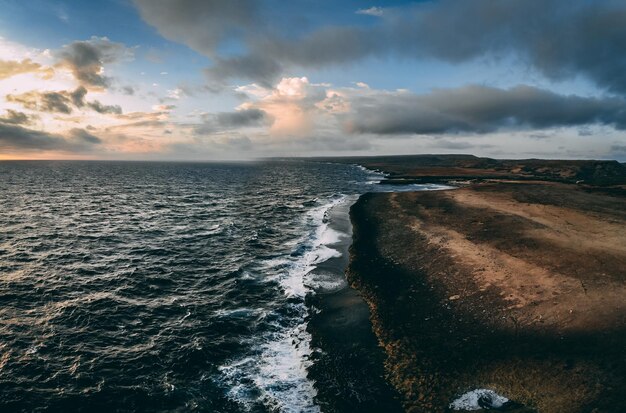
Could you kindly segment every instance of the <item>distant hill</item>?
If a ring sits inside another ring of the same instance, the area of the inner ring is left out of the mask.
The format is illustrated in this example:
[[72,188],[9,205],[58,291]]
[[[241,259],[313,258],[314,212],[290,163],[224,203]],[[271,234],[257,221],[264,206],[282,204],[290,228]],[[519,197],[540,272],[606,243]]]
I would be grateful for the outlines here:
[[581,183],[593,185],[626,185],[626,165],[613,160],[560,160],[526,159],[517,160],[507,159],[496,159],[463,154],[457,155],[409,155],[389,156],[312,158],[318,160],[346,163],[355,163],[371,169],[379,170],[389,173],[389,181],[405,181],[409,180],[414,182],[440,180],[463,179],[505,179],[544,180],[573,183]]

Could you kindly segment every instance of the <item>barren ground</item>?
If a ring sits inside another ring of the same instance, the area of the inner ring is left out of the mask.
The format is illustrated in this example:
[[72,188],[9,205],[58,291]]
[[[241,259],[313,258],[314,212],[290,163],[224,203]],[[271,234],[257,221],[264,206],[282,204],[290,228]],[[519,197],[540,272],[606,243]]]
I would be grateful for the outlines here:
[[374,329],[387,355],[386,369],[390,380],[403,396],[406,411],[441,412],[456,395],[480,387],[491,387],[528,408],[542,413],[626,412],[623,396],[626,390],[626,199],[618,192],[572,184],[531,181],[479,181],[458,190],[364,195],[351,211],[355,230],[349,279],[369,302]]

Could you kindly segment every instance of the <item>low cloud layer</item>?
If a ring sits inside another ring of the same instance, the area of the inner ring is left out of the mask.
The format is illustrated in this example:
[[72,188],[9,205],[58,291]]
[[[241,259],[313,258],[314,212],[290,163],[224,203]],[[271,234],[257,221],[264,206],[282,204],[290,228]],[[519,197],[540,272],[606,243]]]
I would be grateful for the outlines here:
[[[405,90],[389,91],[372,89],[363,84],[355,88],[336,88],[323,84],[311,84],[306,77],[298,78],[283,78],[273,89],[263,89],[253,85],[238,88],[240,92],[250,94],[250,100],[241,105],[246,111],[223,114],[224,119],[233,117],[232,126],[251,126],[250,120],[260,118],[260,113],[250,111],[254,109],[263,111],[271,135],[297,137],[335,135],[341,140],[346,132],[355,135],[404,136],[425,135],[487,134],[503,131],[530,131],[596,125],[626,131],[626,100],[618,97],[589,97],[559,94],[545,89],[522,85],[506,89],[477,85],[446,89],[437,89],[425,94],[416,94]],[[205,115],[216,124],[216,115]]]
[[525,128],[538,129],[595,124],[608,125],[620,129],[626,129],[626,102],[620,98],[591,98],[575,96],[563,96],[549,91],[527,86],[520,86],[509,89],[501,89],[475,85],[456,89],[440,89],[424,95],[418,95],[406,92],[392,92],[368,94],[364,96],[356,96],[351,102],[354,111],[347,123],[347,128],[351,133],[394,134],[439,134],[465,132],[482,134],[502,130]]
[[7,151],[54,151],[77,152],[86,152],[92,150],[94,146],[100,144],[102,140],[82,129],[72,129],[67,136],[35,130],[14,124],[6,123],[0,119],[0,149]]

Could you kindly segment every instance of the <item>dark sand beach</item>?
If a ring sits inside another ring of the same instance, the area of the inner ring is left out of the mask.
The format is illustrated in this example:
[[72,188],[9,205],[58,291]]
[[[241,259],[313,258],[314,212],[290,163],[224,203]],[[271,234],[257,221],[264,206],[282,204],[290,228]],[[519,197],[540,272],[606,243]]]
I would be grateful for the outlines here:
[[350,288],[345,279],[345,270],[349,263],[349,251],[352,233],[349,215],[350,206],[357,200],[352,198],[330,210],[328,218],[330,229],[343,235],[338,241],[330,246],[342,254],[320,264],[308,275],[316,294],[308,296],[308,304],[314,308],[308,324],[308,329],[311,334],[313,347],[321,349],[313,355],[314,364],[309,368],[309,373],[316,383],[317,401],[323,412],[386,412],[393,413],[402,411],[397,392],[385,381],[383,363],[385,354],[378,345],[369,320],[369,310],[368,305],[355,289]]
[[390,182],[454,182],[460,188],[446,191],[365,194],[350,210],[354,229],[348,280],[369,304],[374,332],[385,353],[385,376],[400,395],[406,412],[446,412],[454,398],[474,389],[489,388],[512,400],[506,411],[547,413],[626,412],[626,226],[625,167],[617,162],[575,161],[499,161],[470,157],[444,157],[408,157],[355,160],[362,165],[390,173]]

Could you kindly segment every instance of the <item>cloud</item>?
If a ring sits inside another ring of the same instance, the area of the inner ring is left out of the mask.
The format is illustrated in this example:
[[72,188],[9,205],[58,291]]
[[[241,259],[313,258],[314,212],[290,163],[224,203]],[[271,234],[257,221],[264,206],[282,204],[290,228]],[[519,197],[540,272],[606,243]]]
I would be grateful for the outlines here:
[[244,109],[231,112],[223,112],[212,114],[204,114],[202,117],[203,123],[194,128],[195,135],[204,135],[222,131],[250,127],[260,126],[267,122],[267,114],[263,111],[256,108]]
[[45,67],[29,59],[24,59],[20,61],[12,60],[0,60],[0,80],[21,74],[28,73],[40,73],[45,79],[49,79],[52,76],[53,72],[52,68]]
[[135,94],[135,88],[131,86],[124,86],[120,88],[121,92],[125,94],[130,96]]
[[67,114],[72,113],[72,100],[69,95],[71,94],[65,91],[55,92],[43,92],[32,91],[17,95],[10,94],[5,96],[6,101],[20,104],[27,109],[45,112],[55,112]]
[[185,93],[185,91],[181,88],[175,88],[177,89],[173,89],[167,90],[167,95],[165,99],[174,100],[180,100],[181,98]]
[[120,106],[116,105],[105,105],[98,101],[87,102],[85,99],[87,92],[87,88],[80,86],[73,91],[49,91],[45,92],[31,91],[21,94],[15,95],[9,94],[4,98],[9,102],[17,103],[28,109],[44,112],[53,112],[67,114],[72,113],[74,108],[80,108],[87,107],[99,113],[106,114],[121,114],[122,110]]
[[349,131],[353,133],[394,134],[440,134],[461,132],[478,133],[490,133],[501,129],[508,130],[522,128],[546,128],[598,124],[614,126],[619,129],[626,129],[626,102],[619,98],[591,98],[559,95],[552,92],[528,86],[521,86],[505,89],[474,85],[455,89],[438,89],[429,94],[421,95],[405,92],[377,92],[354,97],[351,102],[354,111],[346,123]]
[[95,101],[87,103],[88,106],[95,111],[102,114],[121,114],[122,110],[120,106],[118,105],[105,105],[100,102],[96,99]]
[[87,88],[98,89],[104,89],[111,85],[111,78],[104,75],[104,65],[117,62],[124,59],[130,58],[133,54],[132,50],[120,43],[111,42],[107,37],[93,37],[89,40],[81,41],[76,41],[65,46],[55,53],[58,66],[68,68],[81,85]]
[[25,128],[21,126],[0,123],[0,148],[5,149],[56,149],[66,146],[66,142],[61,136],[40,131]]
[[98,138],[81,129],[72,129],[67,137],[56,134],[31,129],[16,125],[8,124],[0,122],[0,149],[7,151],[31,151],[50,150],[82,152],[92,149],[93,145],[102,143]]
[[267,95],[255,102],[249,102],[240,106],[250,109],[254,108],[259,109],[266,113],[271,121],[270,133],[274,136],[292,137],[305,136],[314,130],[319,110],[317,104],[326,98],[326,92],[323,86],[311,84],[306,77],[287,77],[281,79],[273,89],[269,89]]
[[[523,0],[481,0],[422,2],[389,9],[373,24],[357,26],[329,26],[294,32],[289,24],[269,19],[272,14],[262,8],[263,3],[243,0],[238,1],[166,0],[134,0],[142,17],[167,38],[183,43],[213,59],[213,65],[206,72],[219,85],[232,78],[246,78],[266,86],[276,81],[288,68],[317,68],[354,62],[369,57],[386,57],[433,58],[452,63],[466,62],[485,57],[498,59],[514,56],[550,79],[557,80],[585,77],[601,88],[614,93],[626,94],[626,17],[626,3],[612,0],[589,1],[585,0],[544,0],[539,10],[534,2]],[[238,55],[220,55],[218,46],[234,42],[244,52]],[[378,12],[377,7],[362,11]],[[303,16],[292,16],[290,22]]]
[[80,142],[90,144],[101,144],[102,140],[98,137],[90,133],[83,129],[75,128],[70,130],[69,134],[71,138],[80,143]]
[[443,139],[437,139],[435,142],[435,146],[439,148],[451,149],[456,150],[466,150],[474,148],[476,145],[472,144],[468,142],[460,141],[454,141]]
[[176,105],[171,105],[159,104],[161,105],[156,105],[152,106],[152,108],[154,111],[163,112],[169,112],[175,109],[176,109]]
[[351,106],[346,94],[339,91],[331,90],[327,90],[325,99],[317,103],[316,102],[316,107],[330,113],[340,114],[350,112]]
[[258,14],[258,2],[254,0],[231,0],[227,1],[215,0],[134,0],[142,18],[148,23],[156,27],[163,36],[169,39],[186,44],[196,50],[209,56],[214,56],[216,48],[223,40],[238,39],[248,31],[254,28],[258,28],[261,23]]
[[247,109],[231,112],[223,112],[217,114],[217,123],[221,126],[227,128],[234,128],[258,125],[266,119],[266,114],[264,111],[257,109]]
[[239,86],[235,88],[235,92],[240,94],[244,98],[252,97],[257,98],[262,98],[268,96],[271,92],[270,88],[264,87],[255,83]]
[[379,17],[383,15],[384,13],[383,9],[380,7],[369,7],[371,8],[363,9],[357,9],[356,14],[375,16]]
[[22,112],[14,111],[16,110],[7,109],[7,115],[0,117],[0,123],[10,124],[15,125],[26,125],[31,123],[36,118],[35,116],[26,114]]
[[626,155],[626,145],[617,145],[617,144],[611,146],[611,152],[616,153],[614,154]]
[[[321,136],[336,136],[338,141],[346,131],[354,135],[409,135],[486,134],[500,131],[539,130],[590,125],[602,125],[626,130],[626,100],[614,97],[598,98],[558,94],[547,90],[522,85],[506,89],[476,85],[450,89],[438,89],[426,94],[416,94],[406,91],[393,91],[375,90],[363,87],[335,89],[328,85],[311,84],[306,77],[283,78],[272,90],[245,85],[241,90],[253,90],[259,92],[249,101],[242,104],[240,108],[261,110],[265,114],[264,121],[254,126],[269,125],[269,137],[297,137],[317,139]],[[208,122],[198,129],[204,133],[212,133],[224,129],[224,124],[218,126],[217,115],[204,115]],[[450,149],[470,149],[470,143],[447,141],[440,143]],[[227,116],[242,116],[247,112],[235,112]],[[232,123],[233,130],[243,125]]]
[[227,80],[233,78],[237,78],[250,79],[254,80],[264,87],[271,87],[283,69],[283,66],[275,59],[270,56],[265,56],[258,54],[250,54],[250,55],[225,58],[216,57],[212,66],[204,71],[212,82],[211,87],[217,90],[225,85]]
[[[168,111],[155,111],[151,112],[131,112],[123,114],[117,115],[116,118],[124,120],[133,121],[131,122],[143,121],[150,120],[148,121],[157,120],[162,120],[167,119],[168,115]],[[161,108],[158,106],[156,107],[159,109]]]

